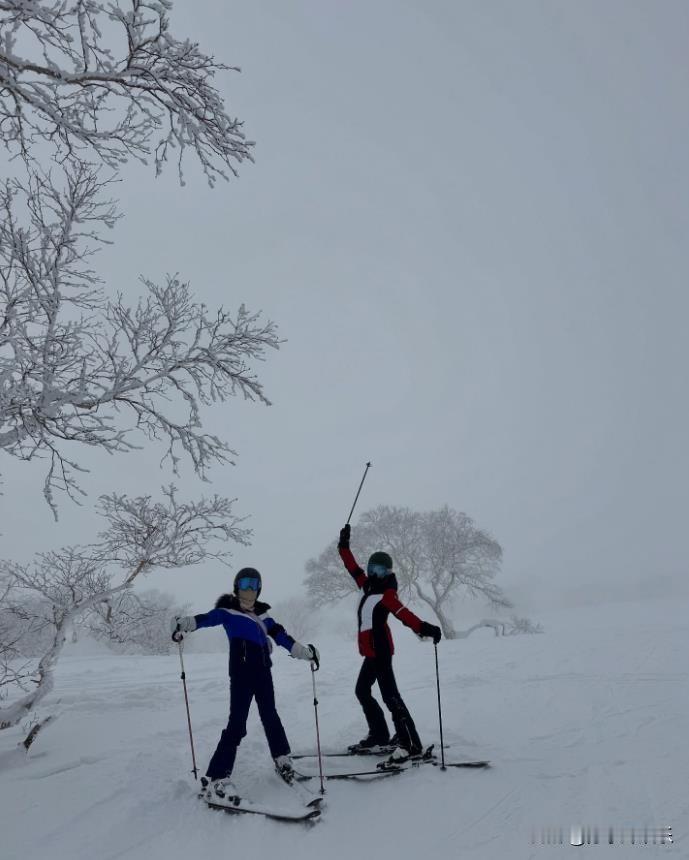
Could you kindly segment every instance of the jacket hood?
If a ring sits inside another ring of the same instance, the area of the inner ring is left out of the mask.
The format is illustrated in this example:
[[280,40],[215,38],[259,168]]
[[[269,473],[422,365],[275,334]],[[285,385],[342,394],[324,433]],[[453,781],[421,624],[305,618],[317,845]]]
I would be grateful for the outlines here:
[[[238,598],[233,594],[223,594],[216,600],[215,608],[231,609],[234,610],[242,611]],[[254,606],[253,610],[256,615],[261,615],[270,609],[270,606],[266,603],[257,600]]]
[[387,590],[390,589],[398,590],[398,585],[396,577],[394,573],[390,573],[389,575],[382,578],[376,577],[368,577],[364,584],[363,589],[366,594],[381,594]]

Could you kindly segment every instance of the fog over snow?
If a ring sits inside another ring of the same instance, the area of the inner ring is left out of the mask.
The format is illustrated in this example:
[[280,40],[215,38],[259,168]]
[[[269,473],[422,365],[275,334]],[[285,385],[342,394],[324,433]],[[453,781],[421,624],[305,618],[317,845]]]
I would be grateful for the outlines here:
[[[373,783],[328,782],[323,816],[312,828],[210,811],[196,800],[178,657],[88,657],[69,648],[58,669],[58,688],[45,705],[62,710],[59,718],[37,741],[27,757],[11,746],[22,734],[17,728],[0,733],[0,812],[3,822],[3,860],[49,857],[74,860],[168,860],[193,856],[278,856],[340,860],[360,855],[402,859],[464,857],[474,860],[547,860],[568,851],[572,826],[587,827],[600,841],[581,850],[619,857],[687,857],[689,809],[685,790],[689,756],[684,738],[689,711],[686,658],[687,618],[683,609],[666,601],[609,608],[588,607],[547,613],[545,635],[496,638],[489,630],[439,647],[447,761],[491,758],[490,770],[440,770],[429,765]],[[323,631],[318,635],[324,658],[317,682],[323,748],[334,751],[360,735],[364,722],[351,691],[358,666],[352,641]],[[218,654],[189,654],[185,658],[197,759],[204,768],[227,714],[226,656]],[[432,646],[396,630],[398,681],[425,743],[439,743]],[[316,742],[309,665],[276,653],[274,673],[278,703],[294,752],[313,751]],[[247,735],[240,748],[233,777],[244,796],[297,810],[300,805],[273,772],[259,720],[253,709]],[[325,772],[356,770],[370,758],[325,760]],[[651,844],[653,828],[672,826],[673,844]],[[319,773],[316,760],[299,760],[303,773]],[[547,830],[564,845],[540,844]]]
[[[300,588],[304,561],[338,536],[366,460],[374,461],[359,510],[385,503],[430,510],[445,503],[467,512],[496,536],[506,550],[501,583],[523,611],[593,602],[687,595],[685,522],[689,499],[687,368],[688,86],[686,47],[689,10],[684,2],[479,3],[317,2],[241,4],[205,0],[174,4],[172,26],[243,72],[223,75],[218,84],[256,146],[256,164],[242,166],[240,179],[209,189],[191,162],[181,189],[172,170],[155,180],[151,171],[130,163],[118,191],[125,215],[97,262],[109,290],[137,296],[137,277],[179,272],[208,306],[245,304],[275,320],[286,343],[258,370],[273,407],[231,401],[205,412],[206,427],[226,438],[238,453],[237,466],[214,470],[212,486],[201,486],[186,463],[177,484],[186,496],[210,490],[234,496],[255,530],[253,547],[236,551],[235,564],[261,568],[275,596],[286,597]],[[42,467],[3,461],[2,547],[4,556],[27,560],[34,550],[91,539],[97,526],[91,505],[100,492],[154,493],[170,474],[157,468],[161,450],[114,458],[78,457],[93,470],[84,483],[90,495],[80,509],[63,500],[58,525],[40,498]],[[148,585],[171,590],[201,611],[228,585],[228,573],[208,564],[203,570],[151,576]]]
[[[86,495],[77,505],[62,496],[56,523],[41,494],[47,462],[0,461],[0,556],[27,564],[36,552],[93,541],[101,525],[93,508],[100,494],[157,495],[172,479],[182,500],[215,493],[232,498],[253,534],[251,547],[235,546],[230,569],[215,561],[139,577],[136,589],[157,588],[199,613],[208,611],[242,565],[262,571],[264,598],[300,626],[294,637],[321,649],[317,679],[323,745],[333,751],[360,739],[366,728],[353,692],[357,670],[355,596],[333,609],[284,608],[284,600],[303,593],[304,563],[336,543],[367,461],[373,461],[352,523],[358,560],[357,516],[378,504],[464,511],[501,544],[505,556],[496,584],[542,633],[494,636],[497,612],[463,594],[449,612],[461,636],[438,644],[447,759],[491,759],[491,769],[442,771],[428,764],[368,785],[329,782],[322,819],[311,828],[209,811],[195,798],[178,655],[116,653],[83,633],[66,645],[49,692],[27,719],[0,731],[0,860],[175,860],[182,857],[387,858],[546,858],[563,849],[539,845],[543,828],[597,827],[607,854],[631,856],[621,831],[671,825],[674,857],[689,857],[687,600],[689,254],[688,4],[679,0],[579,0],[575,3],[498,0],[300,0],[245,3],[177,0],[170,13],[173,32],[242,72],[227,71],[215,79],[229,109],[255,143],[255,164],[242,163],[238,178],[210,189],[198,165],[188,159],[182,188],[172,167],[156,179],[151,165],[125,164],[114,193],[124,214],[94,262],[107,294],[134,303],[143,293],[140,276],[159,282],[175,272],[209,309],[247,307],[276,322],[283,344],[255,369],[272,406],[233,399],[202,410],[203,427],[236,450],[235,465],[216,466],[203,484],[185,460],[174,479],[159,447],[141,438],[142,450],[114,457],[74,449]],[[219,629],[189,633],[185,657],[198,764],[202,773],[227,717],[227,642]],[[398,682],[425,744],[439,744],[434,649],[393,620]],[[294,751],[314,751],[313,689],[309,664],[274,649],[277,705]],[[244,796],[281,806],[297,802],[274,772],[255,708],[232,775]],[[58,653],[66,615],[26,602],[33,613],[52,612]],[[33,724],[49,717],[27,754],[20,744]],[[325,769],[353,767],[360,761],[329,759]],[[435,621],[427,605],[413,607],[424,620]],[[103,612],[108,581],[93,600]],[[167,645],[167,616],[157,627]]]

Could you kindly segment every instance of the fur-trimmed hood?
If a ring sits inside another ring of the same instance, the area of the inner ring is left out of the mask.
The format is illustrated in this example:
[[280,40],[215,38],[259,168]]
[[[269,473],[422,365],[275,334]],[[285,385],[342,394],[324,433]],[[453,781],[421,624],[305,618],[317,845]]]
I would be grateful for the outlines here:
[[[215,608],[229,609],[242,611],[239,601],[236,595],[232,594],[223,594],[216,600]],[[270,607],[268,604],[257,600],[253,608],[253,612],[257,615],[261,615],[268,611]]]

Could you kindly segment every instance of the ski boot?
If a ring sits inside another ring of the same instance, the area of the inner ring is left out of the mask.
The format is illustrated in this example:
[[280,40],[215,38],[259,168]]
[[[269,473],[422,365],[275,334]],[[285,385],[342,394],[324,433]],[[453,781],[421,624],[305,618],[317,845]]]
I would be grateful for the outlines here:
[[201,781],[202,787],[202,792],[205,784],[205,793],[199,796],[207,802],[218,805],[235,806],[239,804],[240,798],[234,785],[231,780],[230,776],[223,778],[212,780],[207,777],[202,777]]
[[410,763],[430,760],[434,758],[432,750],[433,750],[433,745],[426,750],[422,746],[414,747],[408,749],[399,745],[385,761],[377,765],[381,769],[395,769]]
[[275,768],[278,775],[288,784],[293,784],[295,774],[291,756],[288,754],[275,758]]
[[372,755],[389,752],[390,748],[390,738],[384,738],[374,736],[370,734],[355,744],[348,746],[347,750],[350,754],[357,755]]

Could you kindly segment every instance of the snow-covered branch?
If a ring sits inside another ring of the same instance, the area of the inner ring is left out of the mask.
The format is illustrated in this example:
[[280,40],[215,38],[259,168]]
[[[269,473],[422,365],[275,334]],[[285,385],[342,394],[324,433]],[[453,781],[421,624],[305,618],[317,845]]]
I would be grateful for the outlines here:
[[121,653],[167,654],[174,647],[170,637],[169,620],[172,616],[189,614],[190,609],[189,605],[180,605],[172,596],[154,589],[138,593],[128,589],[103,603],[97,604],[80,626],[93,637],[104,642],[112,649]]
[[508,620],[504,619],[484,619],[476,624],[465,630],[455,632],[455,638],[466,638],[478,629],[485,628],[493,629],[495,636],[507,636],[525,634],[538,634],[543,633],[543,628],[541,624],[531,622],[528,618],[512,615]]
[[183,158],[188,149],[196,156],[210,184],[237,173],[237,165],[252,158],[253,142],[246,140],[240,120],[230,117],[214,82],[217,72],[240,70],[220,63],[202,52],[197,44],[175,38],[170,29],[171,0],[140,0],[105,2],[94,0],[31,2],[24,0],[4,0],[0,5],[0,142],[12,153],[32,163],[38,143],[51,145],[55,160],[99,161],[115,169],[132,156],[146,163],[152,157],[157,174],[171,157],[176,161],[181,182]]
[[[107,524],[97,543],[39,554],[31,565],[8,561],[0,563],[0,581],[6,584],[5,601],[10,590],[24,597],[23,610],[25,623],[48,624],[49,636],[46,647],[33,674],[34,688],[4,708],[0,708],[0,729],[14,725],[36,706],[53,687],[55,667],[71,626],[105,604],[112,604],[131,589],[136,580],[156,567],[175,568],[191,566],[210,558],[224,560],[229,553],[225,543],[230,540],[244,544],[248,543],[250,532],[240,526],[241,520],[232,514],[232,502],[218,497],[185,503],[176,500],[174,488],[164,490],[164,500],[156,503],[149,497],[129,498],[115,494],[101,497],[99,509]],[[13,608],[0,605],[0,610]]]
[[113,225],[118,216],[113,203],[103,196],[109,184],[84,165],[64,172],[61,183],[51,174],[34,174],[28,182],[7,181],[0,192],[0,448],[19,459],[49,458],[44,495],[57,515],[56,489],[75,497],[82,492],[77,479],[81,468],[72,453],[75,442],[117,454],[140,446],[146,437],[162,441],[175,474],[183,452],[203,479],[213,463],[232,462],[234,453],[225,441],[201,431],[201,408],[236,395],[269,405],[252,363],[263,360],[267,349],[280,346],[275,325],[241,306],[234,315],[221,308],[213,313],[193,300],[189,285],[170,275],[163,286],[144,279],[144,297],[132,308],[119,296],[112,302],[105,299],[98,278],[90,266],[90,258],[103,241],[102,230]]

